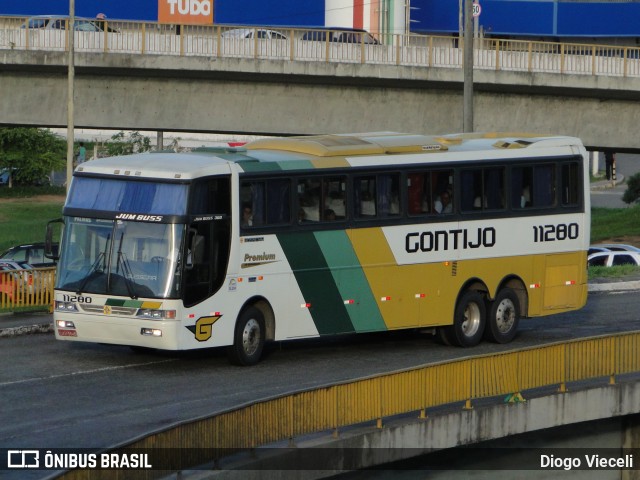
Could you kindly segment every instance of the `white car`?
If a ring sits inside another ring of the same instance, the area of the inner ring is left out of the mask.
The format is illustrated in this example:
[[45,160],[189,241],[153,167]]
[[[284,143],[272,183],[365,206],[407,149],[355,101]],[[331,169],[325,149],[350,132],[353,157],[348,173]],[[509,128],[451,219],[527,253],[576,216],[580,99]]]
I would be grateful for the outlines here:
[[[590,253],[594,253],[597,251],[628,251],[633,252],[640,253],[640,248],[636,247],[632,245],[622,244],[616,244],[606,243],[604,244],[598,244],[590,246],[589,251]],[[594,248],[594,252],[590,251]]]
[[[21,28],[54,30],[66,30],[66,23],[70,17],[66,16],[54,16],[43,15],[39,16],[30,17],[25,24],[23,24]],[[79,17],[74,17],[74,31],[91,32],[100,32],[104,31],[104,22],[99,19],[91,19]],[[116,30],[109,28],[108,32],[115,32]]]
[[221,36],[228,39],[251,39],[256,38],[260,39],[287,40],[286,36],[279,32],[272,30],[257,28],[258,29],[245,28],[240,29],[234,29],[223,32]]
[[587,260],[588,266],[605,266],[607,267],[631,264],[632,265],[640,266],[640,253],[629,251],[606,251],[602,252],[597,252],[589,255]]

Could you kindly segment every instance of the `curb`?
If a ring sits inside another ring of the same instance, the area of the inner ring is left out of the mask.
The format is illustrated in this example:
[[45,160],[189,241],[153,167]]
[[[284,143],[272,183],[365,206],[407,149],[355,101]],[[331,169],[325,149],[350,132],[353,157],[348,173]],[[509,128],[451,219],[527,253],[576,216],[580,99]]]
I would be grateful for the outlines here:
[[41,324],[12,327],[0,329],[0,338],[6,338],[13,337],[30,334],[53,333],[53,326],[50,322],[46,324]]
[[636,290],[640,289],[640,280],[636,280],[634,281],[620,282],[602,283],[588,284],[588,292],[602,292],[623,291]]
[[618,186],[625,184],[626,178],[622,175],[617,175],[616,179],[615,181],[611,180],[607,180],[605,179],[594,182],[590,184],[590,190],[605,190],[612,189]]

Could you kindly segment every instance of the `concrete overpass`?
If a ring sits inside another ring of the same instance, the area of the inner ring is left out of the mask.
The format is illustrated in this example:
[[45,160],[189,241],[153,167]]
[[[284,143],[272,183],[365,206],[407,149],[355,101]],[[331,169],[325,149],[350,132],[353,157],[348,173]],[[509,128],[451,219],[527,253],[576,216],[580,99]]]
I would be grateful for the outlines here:
[[[436,68],[402,65],[197,56],[149,55],[130,53],[80,52],[75,55],[76,72],[75,125],[79,128],[94,128],[260,134],[310,134],[393,130],[397,131],[437,133],[459,132],[462,128],[463,71],[459,68]],[[637,122],[640,117],[640,77],[511,71],[500,69],[477,69],[475,73],[475,131],[528,131],[579,136],[592,149],[614,148],[619,151],[640,152],[640,140],[637,134]],[[60,127],[66,126],[67,84],[67,54],[63,51],[0,49],[0,124]]]

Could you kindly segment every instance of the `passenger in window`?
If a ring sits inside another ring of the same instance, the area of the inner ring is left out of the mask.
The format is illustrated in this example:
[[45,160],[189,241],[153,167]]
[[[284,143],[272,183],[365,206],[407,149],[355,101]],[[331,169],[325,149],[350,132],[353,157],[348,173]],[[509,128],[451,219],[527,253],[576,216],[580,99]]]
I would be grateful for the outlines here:
[[448,190],[444,190],[436,200],[434,204],[434,208],[437,213],[442,214],[449,214],[453,212],[453,206],[451,200],[451,195]]
[[319,221],[320,209],[319,199],[319,195],[314,193],[307,193],[299,198],[301,207],[299,213],[299,221]]
[[376,207],[372,197],[370,193],[366,191],[362,193],[361,210],[361,214],[367,216],[376,216]]
[[246,203],[243,207],[242,226],[252,226],[253,224],[253,218],[251,206],[247,204]]
[[328,210],[329,209],[335,212],[335,214],[344,217],[345,215],[345,208],[344,197],[342,193],[337,191],[332,191],[329,194]]
[[324,213],[324,217],[325,221],[335,221],[336,219],[336,213],[331,209],[326,209]]
[[399,198],[397,194],[394,194],[391,199],[389,213],[392,215],[398,215],[400,212],[400,203]]
[[520,207],[523,208],[529,207],[531,206],[531,202],[530,189],[528,185],[523,188],[521,197],[520,202]]
[[421,204],[421,213],[431,213],[430,206],[430,196],[428,193],[423,196]]
[[474,209],[479,210],[484,208],[485,209],[487,208],[488,204],[486,195],[482,201],[480,196],[476,196],[474,200],[474,206],[473,204]]

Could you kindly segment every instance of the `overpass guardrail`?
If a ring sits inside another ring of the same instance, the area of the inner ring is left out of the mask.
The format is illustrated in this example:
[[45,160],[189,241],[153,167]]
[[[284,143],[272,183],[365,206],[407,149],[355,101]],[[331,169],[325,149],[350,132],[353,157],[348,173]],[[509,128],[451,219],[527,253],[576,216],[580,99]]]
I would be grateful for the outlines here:
[[0,313],[32,311],[45,310],[51,312],[53,311],[55,268],[40,268],[38,269],[8,270],[0,271]]
[[[478,400],[492,397],[523,402],[528,392],[541,387],[554,387],[561,395],[574,382],[599,379],[606,385],[615,385],[616,377],[640,371],[640,331],[583,339],[442,362],[277,396],[203,418],[175,425],[110,450],[114,452],[151,451],[165,452],[158,455],[163,470],[136,471],[137,478],[156,478],[195,466],[214,462],[231,454],[287,440],[294,446],[294,439],[323,432],[337,438],[342,430],[357,424],[382,429],[386,420],[393,416],[414,414],[416,418],[426,419],[434,407],[449,405],[470,409]],[[65,472],[59,478],[69,479],[102,478],[100,472],[77,469]],[[167,452],[176,452],[175,448],[182,454],[173,456]],[[105,477],[114,472],[104,471]]]
[[[338,37],[325,30],[269,27],[213,25],[169,25],[151,22],[109,21],[92,20],[96,31],[74,31],[74,50],[79,52],[190,56],[214,58],[240,58],[268,60],[367,64],[446,68],[463,68],[464,40],[457,37],[405,34],[350,35],[346,41],[333,41]],[[480,38],[474,40],[474,69],[605,76],[640,77],[640,47]],[[27,28],[27,17],[0,17],[0,50],[27,50],[68,51],[67,19],[57,28]]]

